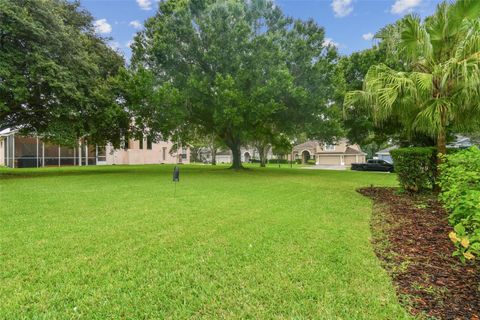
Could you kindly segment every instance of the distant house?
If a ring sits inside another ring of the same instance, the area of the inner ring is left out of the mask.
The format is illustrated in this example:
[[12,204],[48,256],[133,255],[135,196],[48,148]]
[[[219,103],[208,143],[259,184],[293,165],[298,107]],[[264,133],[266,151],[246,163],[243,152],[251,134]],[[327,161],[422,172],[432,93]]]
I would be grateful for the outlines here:
[[[471,139],[467,137],[459,135],[456,135],[455,140],[449,144],[448,143],[447,148],[458,149],[465,149],[470,147],[474,145],[471,141]],[[393,163],[393,160],[391,156],[390,151],[391,151],[398,148],[398,146],[393,146],[386,148],[375,153],[376,158],[379,159],[384,160],[388,162]]]
[[392,146],[390,147],[389,147],[379,151],[376,153],[375,154],[377,158],[378,159],[386,161],[390,163],[393,163],[393,160],[390,154],[390,151],[398,148],[398,146]]
[[[259,154],[256,148],[247,146],[248,147],[242,147],[240,151],[241,151],[241,162],[246,163],[250,162],[253,160],[259,160]],[[232,163],[232,154],[230,150],[219,150],[216,155],[216,163]],[[200,153],[200,156],[204,162],[211,163],[211,151],[207,148],[203,148]],[[271,148],[267,155],[267,159],[273,159],[274,157]]]
[[0,164],[11,168],[24,167],[69,166],[106,165],[123,164],[127,165],[148,164],[166,164],[189,163],[190,159],[189,155],[188,148],[181,148],[176,152],[170,153],[173,145],[170,141],[164,141],[154,142],[148,139],[137,140],[131,139],[125,142],[124,147],[120,149],[116,149],[111,145],[103,146],[91,145],[80,142],[74,147],[57,145],[42,141],[41,137],[20,135],[16,130],[11,130],[7,129],[0,132]]
[[474,144],[472,142],[470,138],[460,135],[456,135],[456,139],[452,143],[448,144],[447,148],[461,149],[465,149],[473,146]]
[[353,163],[364,162],[366,161],[366,155],[357,144],[349,145],[346,139],[341,139],[338,143],[332,144],[327,144],[314,140],[307,141],[301,144],[294,146],[292,153],[294,159],[301,159],[302,163],[306,163],[307,161],[312,160],[318,165],[347,166]]

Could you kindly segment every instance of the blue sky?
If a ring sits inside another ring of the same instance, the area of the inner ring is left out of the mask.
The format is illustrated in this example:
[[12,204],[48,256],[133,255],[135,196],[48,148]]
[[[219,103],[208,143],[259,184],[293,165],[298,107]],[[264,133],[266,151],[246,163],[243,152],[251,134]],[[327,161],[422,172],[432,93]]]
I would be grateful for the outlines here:
[[[386,24],[391,23],[408,13],[414,12],[424,17],[432,14],[436,6],[441,0],[274,0],[287,15],[303,19],[314,18],[326,31],[327,41],[336,45],[342,54],[347,54],[371,47],[373,34]],[[96,21],[97,32],[103,36],[112,38],[109,44],[123,54],[128,61],[131,55],[129,44],[136,32],[142,28],[144,20],[153,15],[158,5],[158,0],[81,0],[82,6],[91,12]]]

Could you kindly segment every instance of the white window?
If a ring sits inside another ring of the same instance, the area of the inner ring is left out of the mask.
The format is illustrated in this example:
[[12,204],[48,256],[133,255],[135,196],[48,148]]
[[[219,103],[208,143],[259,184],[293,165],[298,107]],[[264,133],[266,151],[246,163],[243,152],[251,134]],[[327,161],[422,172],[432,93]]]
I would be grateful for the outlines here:
[[325,151],[335,151],[335,146],[336,145],[326,144],[324,148]]

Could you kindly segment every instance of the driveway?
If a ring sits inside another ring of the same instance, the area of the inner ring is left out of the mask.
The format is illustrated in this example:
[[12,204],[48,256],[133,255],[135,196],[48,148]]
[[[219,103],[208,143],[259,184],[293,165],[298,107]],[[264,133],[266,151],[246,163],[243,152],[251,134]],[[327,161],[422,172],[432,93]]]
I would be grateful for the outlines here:
[[312,165],[308,166],[300,167],[303,169],[313,169],[330,170],[344,170],[349,169],[349,166],[333,165]]

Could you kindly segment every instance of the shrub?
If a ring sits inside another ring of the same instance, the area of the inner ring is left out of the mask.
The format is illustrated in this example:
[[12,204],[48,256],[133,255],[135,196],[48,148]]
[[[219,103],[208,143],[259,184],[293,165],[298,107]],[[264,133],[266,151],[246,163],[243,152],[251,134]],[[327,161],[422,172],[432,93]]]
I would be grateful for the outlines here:
[[435,181],[437,166],[436,148],[430,147],[412,147],[396,149],[390,152],[394,162],[395,170],[398,176],[399,181],[403,189],[408,191],[417,192],[428,190],[432,190],[435,186]]
[[270,159],[268,162],[271,164],[286,164],[290,162],[286,159]]
[[439,184],[441,188],[440,198],[446,208],[449,212],[449,222],[455,228],[449,235],[450,239],[453,241],[457,248],[454,255],[459,257],[462,261],[474,259],[476,257],[480,256],[480,151],[476,146],[472,148],[454,153],[446,156],[443,162],[440,166],[440,171]]

